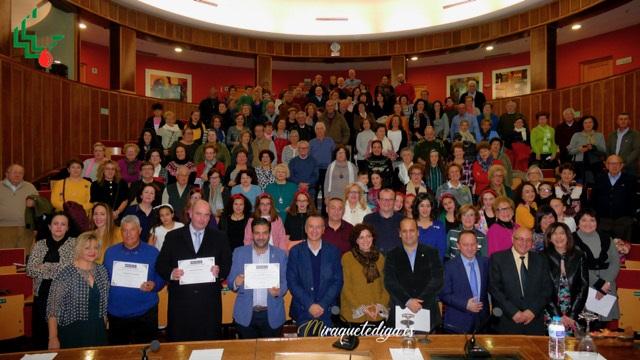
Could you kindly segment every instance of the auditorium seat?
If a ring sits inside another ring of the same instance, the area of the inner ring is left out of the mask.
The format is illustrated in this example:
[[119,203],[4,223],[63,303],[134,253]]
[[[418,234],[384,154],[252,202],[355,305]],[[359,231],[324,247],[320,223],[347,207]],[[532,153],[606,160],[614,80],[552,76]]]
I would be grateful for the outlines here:
[[640,330],[640,311],[637,310],[640,305],[640,270],[634,269],[622,269],[616,279],[618,299],[620,308],[620,314],[619,327],[622,328],[631,327],[636,331]]
[[120,160],[120,159],[124,159],[124,155],[120,154],[112,154],[110,157],[110,159],[116,162]]
[[33,295],[32,280],[24,273],[16,273],[12,274],[8,274],[0,275],[0,294],[23,294],[25,298],[29,298]]
[[16,264],[24,264],[25,260],[25,248],[8,248],[6,249],[0,249],[0,266],[10,266]]
[[94,157],[94,155],[92,154],[79,154],[78,159],[79,157],[79,160],[83,161]]
[[45,198],[51,201],[51,190],[49,189],[45,189],[47,190],[39,190],[38,192],[40,196]]
[[3,319],[0,323],[0,340],[14,339],[25,335],[25,318],[23,310],[24,306],[24,294],[18,294],[16,295],[0,296],[0,319]]

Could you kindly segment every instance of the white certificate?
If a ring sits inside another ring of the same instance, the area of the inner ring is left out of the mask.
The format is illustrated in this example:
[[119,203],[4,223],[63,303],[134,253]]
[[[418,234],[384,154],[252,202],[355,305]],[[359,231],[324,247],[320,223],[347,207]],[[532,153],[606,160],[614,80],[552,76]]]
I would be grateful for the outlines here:
[[598,314],[602,316],[607,317],[609,314],[617,299],[616,297],[608,294],[603,296],[600,300],[596,299],[597,290],[590,287],[588,290],[588,297],[586,301],[585,308],[588,310]]
[[111,282],[111,286],[113,286],[139,289],[143,283],[147,281],[148,277],[148,271],[149,265],[147,264],[118,261],[113,261],[113,269]]
[[215,282],[216,280],[211,271],[211,269],[215,264],[215,257],[208,257],[204,258],[198,258],[178,261],[178,268],[184,271],[179,281],[180,285],[194,284]]
[[279,288],[280,286],[280,270],[279,263],[270,263],[266,264],[244,264],[244,276],[245,274],[244,285],[245,289],[269,289],[274,287]]

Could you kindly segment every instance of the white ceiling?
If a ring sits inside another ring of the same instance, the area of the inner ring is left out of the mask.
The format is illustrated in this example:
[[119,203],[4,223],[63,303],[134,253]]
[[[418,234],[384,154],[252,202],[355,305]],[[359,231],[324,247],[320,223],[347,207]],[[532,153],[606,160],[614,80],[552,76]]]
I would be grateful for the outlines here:
[[348,0],[114,0],[126,6],[172,21],[210,30],[233,32],[252,36],[284,39],[329,40],[327,41],[354,39],[377,39],[427,33],[456,28],[480,21],[488,21],[519,13],[527,9],[539,6],[552,0]]
[[[624,28],[640,23],[640,0],[634,0],[608,12],[592,17],[581,22],[582,28],[577,31],[571,30],[569,25],[558,29],[558,45],[587,38]],[[183,53],[177,53],[173,50],[175,46],[153,41],[137,39],[137,50],[142,53],[169,59],[199,63],[248,68],[254,68],[254,60],[248,57],[230,56],[188,49],[183,46]],[[512,55],[529,51],[529,40],[527,37],[507,42],[494,44],[494,51],[488,52],[481,46],[474,50],[454,51],[447,54],[427,56],[420,56],[418,60],[408,62],[408,67],[417,67],[441,64],[446,64],[485,59],[485,58]],[[389,69],[388,61],[339,62],[339,58],[330,58],[333,63],[296,61],[289,61],[273,60],[273,70],[306,70],[312,68],[316,70],[345,70],[349,67],[365,70],[380,69]],[[108,46],[108,30],[87,22],[88,29],[81,31],[81,40]]]

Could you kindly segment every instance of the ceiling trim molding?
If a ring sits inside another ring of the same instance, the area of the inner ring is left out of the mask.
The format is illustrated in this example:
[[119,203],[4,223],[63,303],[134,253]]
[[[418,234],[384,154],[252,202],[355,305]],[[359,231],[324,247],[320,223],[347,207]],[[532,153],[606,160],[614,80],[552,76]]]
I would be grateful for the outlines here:
[[[483,43],[524,32],[536,27],[563,20],[587,11],[599,5],[614,7],[629,1],[583,0],[557,0],[533,9],[501,19],[478,24],[454,30],[400,38],[368,41],[349,40],[341,42],[340,58],[377,58],[397,55],[420,54]],[[275,40],[207,30],[170,22],[164,19],[129,8],[108,0],[66,0],[81,9],[142,33],[158,37],[170,42],[201,47],[228,53],[248,55],[266,55],[281,58],[331,58],[330,41]]]

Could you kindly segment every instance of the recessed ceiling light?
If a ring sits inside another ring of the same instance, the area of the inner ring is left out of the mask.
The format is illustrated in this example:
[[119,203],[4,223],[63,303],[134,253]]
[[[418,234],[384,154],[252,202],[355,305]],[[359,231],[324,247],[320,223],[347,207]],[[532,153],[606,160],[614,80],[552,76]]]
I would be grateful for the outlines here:
[[180,53],[184,50],[180,47],[175,47],[174,50],[176,53]]
[[87,25],[84,23],[80,22],[78,25],[79,28],[83,30],[87,28]]
[[485,50],[487,51],[491,51],[494,50],[494,46],[492,45],[488,45],[490,46],[486,46]]
[[61,61],[59,60],[54,60],[53,62],[56,64],[61,64]]
[[418,60],[418,56],[413,56],[409,59],[412,61],[417,61]]
[[571,29],[574,30],[578,30],[582,28],[582,25],[580,24],[575,24],[571,26]]

